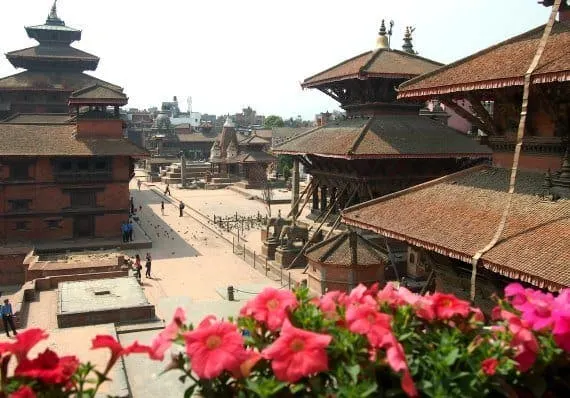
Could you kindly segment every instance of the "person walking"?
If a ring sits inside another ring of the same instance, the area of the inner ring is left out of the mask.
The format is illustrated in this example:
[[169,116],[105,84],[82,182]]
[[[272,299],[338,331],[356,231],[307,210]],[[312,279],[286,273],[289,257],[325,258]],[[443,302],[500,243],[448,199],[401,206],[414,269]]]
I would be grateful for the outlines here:
[[166,184],[166,188],[164,194],[167,195],[171,195],[168,181]]
[[135,276],[140,283],[140,281],[142,276],[141,275],[142,266],[140,256],[139,254],[136,254],[135,259],[134,269],[135,271]]
[[179,217],[183,217],[183,211],[185,207],[184,203],[181,201],[179,205]]
[[140,179],[138,179],[137,182],[138,189],[140,192],[141,188],[142,183]]
[[151,254],[148,252],[147,251],[146,257],[146,261],[145,266],[146,270],[145,277],[149,278],[153,278],[151,276],[151,260],[152,262]]
[[164,213],[165,207],[164,200],[162,200],[161,203],[161,212],[164,217]]
[[19,333],[17,333],[13,317],[13,312],[11,304],[8,299],[5,299],[3,304],[1,308],[2,319],[5,330],[7,336],[10,337],[9,330],[9,325],[12,330],[15,337]]

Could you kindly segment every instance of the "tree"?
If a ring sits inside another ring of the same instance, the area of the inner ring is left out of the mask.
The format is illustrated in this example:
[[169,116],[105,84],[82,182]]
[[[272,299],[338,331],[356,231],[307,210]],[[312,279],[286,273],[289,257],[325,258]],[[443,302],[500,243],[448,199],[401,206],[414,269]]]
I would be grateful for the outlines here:
[[285,169],[291,170],[293,166],[293,156],[289,155],[278,155],[277,158],[277,163],[276,170],[278,174],[283,175],[285,174]]
[[279,116],[275,115],[270,115],[265,118],[265,122],[264,127],[265,128],[284,127],[284,123],[283,119]]

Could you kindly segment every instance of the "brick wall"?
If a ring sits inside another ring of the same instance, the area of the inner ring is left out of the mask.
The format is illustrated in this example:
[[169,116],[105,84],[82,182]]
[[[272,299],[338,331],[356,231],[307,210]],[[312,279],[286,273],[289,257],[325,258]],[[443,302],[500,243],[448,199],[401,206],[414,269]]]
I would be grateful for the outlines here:
[[376,282],[383,286],[385,282],[384,273],[384,264],[376,265],[364,268],[353,268],[330,266],[326,266],[309,260],[308,279],[309,289],[319,294],[323,294],[327,291],[337,290],[344,291],[348,291],[360,284],[370,285]]
[[95,137],[102,137],[121,138],[123,134],[123,121],[115,119],[97,119],[93,120],[79,119],[77,123],[77,136],[82,138]]
[[28,264],[24,264],[25,257],[30,253],[31,249],[24,249],[19,252],[0,254],[0,285],[18,285],[22,284],[26,281],[28,266]]
[[[559,155],[543,155],[537,154],[535,155],[522,153],[520,158],[519,167],[521,169],[534,171],[545,172],[549,169],[552,171],[556,171],[560,169],[562,160]],[[513,153],[499,152],[495,152],[493,155],[493,164],[496,166],[508,168],[512,167],[512,160],[514,155]]]
[[71,313],[57,314],[57,320],[59,328],[109,323],[126,323],[136,321],[142,322],[147,321],[151,321],[156,318],[154,306],[150,304],[142,306],[129,308],[112,309],[108,310],[91,311],[82,313]]

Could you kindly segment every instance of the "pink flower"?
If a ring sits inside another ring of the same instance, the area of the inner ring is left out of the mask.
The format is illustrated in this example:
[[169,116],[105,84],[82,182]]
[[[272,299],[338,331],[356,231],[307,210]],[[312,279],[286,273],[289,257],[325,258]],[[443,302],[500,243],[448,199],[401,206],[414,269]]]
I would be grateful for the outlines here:
[[295,308],[298,304],[295,295],[291,292],[287,290],[279,290],[272,288],[266,288],[253,299],[249,301],[240,311],[240,316],[253,316],[254,319],[260,322],[264,322],[267,326],[269,330],[274,331],[279,329],[287,317],[287,310]]
[[191,360],[192,370],[201,378],[211,379],[217,377],[225,370],[233,372],[239,369],[241,364],[247,359],[247,355],[245,351],[243,338],[234,324],[222,321],[216,321],[215,317],[209,316],[201,322],[198,328],[183,334],[186,344],[186,351]]
[[0,351],[14,353],[19,363],[26,359],[29,351],[39,342],[47,338],[48,334],[44,330],[37,328],[32,328],[19,333],[15,337],[16,342],[8,342],[0,343]]
[[489,376],[493,376],[496,372],[496,369],[499,363],[497,359],[493,358],[488,358],[484,360],[483,360],[481,364],[481,366],[483,373]]
[[16,376],[38,379],[47,384],[63,384],[68,382],[79,366],[79,360],[74,356],[68,356],[60,357],[53,351],[47,349],[42,353],[40,353],[36,359],[31,360],[25,359],[19,363],[14,372]]
[[262,351],[262,356],[266,359],[271,360],[272,369],[279,380],[294,383],[306,376],[328,370],[328,357],[326,351],[326,347],[330,344],[332,337],[328,335],[311,332],[296,328],[291,325],[289,320],[285,320],[279,338],[271,345]]
[[151,344],[149,352],[149,357],[154,360],[158,360],[162,361],[164,358],[164,354],[170,347],[173,341],[178,335],[186,319],[185,311],[181,308],[177,308],[172,321],[169,325],[155,337]]
[[343,298],[344,294],[339,291],[332,291],[328,292],[319,299],[318,305],[321,310],[324,314],[325,318],[332,320],[338,320],[339,316],[337,309],[339,303]]
[[553,335],[554,339],[558,346],[567,352],[570,352],[570,308],[566,309],[555,310],[554,313],[555,324],[553,330]]
[[346,306],[355,305],[368,304],[372,305],[376,304],[376,300],[373,296],[377,294],[377,287],[376,283],[371,289],[362,284],[360,284],[352,290],[349,295],[344,297],[343,302]]
[[355,333],[361,334],[366,336],[369,342],[372,347],[380,347],[384,337],[391,334],[391,327],[390,323],[391,319],[389,315],[379,312],[376,308],[370,305],[350,306],[346,312],[346,319],[349,330]]
[[443,320],[447,320],[452,318],[456,316],[465,317],[469,314],[470,310],[470,304],[466,301],[461,300],[457,298],[451,294],[440,293],[436,293],[431,296],[435,313],[437,319]]
[[382,347],[386,348],[386,360],[393,371],[398,373],[402,372],[401,387],[406,394],[411,397],[416,397],[418,393],[410,373],[408,367],[404,350],[402,346],[391,332],[384,336],[382,343]]
[[552,316],[552,312],[554,303],[554,297],[550,294],[544,293],[540,291],[536,291],[528,291],[526,295],[526,303],[514,307],[522,312],[522,318],[528,322],[534,330],[541,330],[550,327],[555,322]]
[[511,345],[514,349],[516,354],[514,360],[518,362],[518,367],[521,372],[525,372],[531,368],[536,359],[538,351],[538,343],[527,322],[519,318],[515,315],[507,311],[503,310],[501,313],[502,318],[508,322],[508,330],[512,333],[513,337],[511,341]]
[[105,348],[110,349],[111,355],[104,373],[106,374],[121,356],[125,356],[134,353],[144,353],[151,354],[152,350],[149,346],[140,345],[136,340],[131,346],[123,347],[112,335],[97,335],[92,341],[92,345],[91,349],[96,349]]
[[521,284],[517,283],[511,283],[505,287],[505,297],[510,299],[511,304],[516,308],[521,305],[525,304],[527,300],[526,296],[527,292],[525,288]]
[[236,378],[248,378],[252,370],[255,366],[262,358],[261,354],[259,352],[249,349],[245,351],[245,358],[239,367],[239,368],[231,371],[233,376]]
[[28,386],[22,386],[15,392],[11,394],[10,393],[10,398],[36,398],[36,395],[32,389]]

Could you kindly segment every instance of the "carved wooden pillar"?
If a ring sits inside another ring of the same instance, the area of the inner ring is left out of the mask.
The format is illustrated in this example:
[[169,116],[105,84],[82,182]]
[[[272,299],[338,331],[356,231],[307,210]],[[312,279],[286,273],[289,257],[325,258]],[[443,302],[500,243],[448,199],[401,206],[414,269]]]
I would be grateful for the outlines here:
[[315,185],[313,186],[312,191],[312,210],[318,210],[319,208],[319,200],[318,191],[319,187],[316,183],[316,180],[313,180]]
[[327,207],[327,188],[326,186],[322,186],[321,189],[321,205],[320,207],[322,212],[326,211]]

